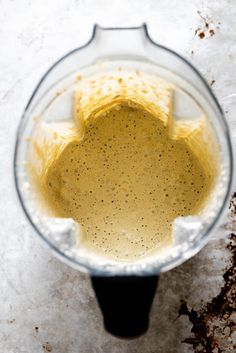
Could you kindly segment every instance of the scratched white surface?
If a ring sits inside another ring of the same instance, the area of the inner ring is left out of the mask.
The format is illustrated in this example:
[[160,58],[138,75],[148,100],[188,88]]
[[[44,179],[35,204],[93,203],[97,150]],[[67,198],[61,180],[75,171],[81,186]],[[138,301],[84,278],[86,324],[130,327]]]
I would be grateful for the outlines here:
[[[162,276],[152,309],[150,329],[146,335],[138,339],[130,341],[122,341],[112,337],[104,332],[101,322],[101,316],[92,291],[88,277],[68,267],[56,259],[45,249],[28,224],[18,203],[14,188],[12,167],[14,140],[21,113],[32,90],[41,76],[52,63],[66,52],[85,43],[90,37],[94,21],[105,26],[129,26],[147,22],[153,39],[176,50],[190,60],[202,73],[209,82],[215,81],[213,89],[224,109],[236,142],[236,120],[234,116],[236,109],[236,4],[234,0],[181,1],[177,0],[148,0],[142,1],[112,0],[50,0],[33,1],[29,0],[0,0],[0,197],[1,242],[0,247],[0,353],[37,353],[48,351],[59,353],[116,353],[121,352],[138,353],[194,353],[192,346],[180,342],[185,338],[191,336],[191,326],[185,316],[176,320],[181,299],[187,300],[190,305],[197,309],[201,304],[201,300],[207,301],[217,294],[222,284],[222,275],[228,262],[228,254],[223,242],[226,232],[220,229],[210,243],[193,259],[176,269]],[[216,35],[210,36],[209,31],[202,40],[195,33],[196,28],[204,28],[204,21],[197,12],[206,17]]]

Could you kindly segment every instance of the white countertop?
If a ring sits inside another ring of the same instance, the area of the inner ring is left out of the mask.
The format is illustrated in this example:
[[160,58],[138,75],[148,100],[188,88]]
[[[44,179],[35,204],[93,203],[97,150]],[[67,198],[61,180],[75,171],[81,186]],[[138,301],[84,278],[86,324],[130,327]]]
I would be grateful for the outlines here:
[[[182,353],[203,352],[202,345],[209,341],[213,348],[209,352],[218,353],[217,343],[223,353],[236,351],[236,314],[229,317],[226,304],[220,306],[225,313],[224,317],[216,311],[212,312],[206,304],[219,294],[225,284],[223,275],[232,264],[232,253],[226,248],[227,234],[236,230],[233,214],[225,220],[208,245],[195,257],[174,270],[162,275],[152,309],[150,327],[147,334],[135,340],[123,341],[112,337],[104,331],[101,321],[101,317],[88,277],[60,262],[45,249],[25,218],[17,200],[13,180],[13,153],[16,130],[23,109],[33,89],[42,75],[53,62],[68,51],[85,43],[91,35],[93,22],[99,23],[104,26],[132,26],[147,22],[153,39],[177,51],[192,62],[210,83],[224,110],[236,145],[236,70],[236,4],[234,0],[194,0],[188,1],[166,0],[152,1],[102,0],[98,1],[86,0],[55,0],[47,1],[19,0],[0,0],[0,44],[1,48],[0,63],[0,157],[1,181],[0,186],[1,228],[0,269],[0,353],[38,353],[42,352],[69,353],[116,353],[121,352],[138,353]],[[181,305],[181,300],[186,301],[189,308],[195,310],[201,323],[205,322],[210,338],[203,337],[195,323],[193,332],[191,332],[192,325],[186,315],[176,319]],[[236,285],[234,277],[228,285]],[[227,301],[232,293],[228,287]],[[205,34],[205,38],[198,37],[201,32]],[[206,29],[204,17],[209,25]],[[190,338],[187,343],[181,342]],[[211,28],[215,33],[211,36]]]

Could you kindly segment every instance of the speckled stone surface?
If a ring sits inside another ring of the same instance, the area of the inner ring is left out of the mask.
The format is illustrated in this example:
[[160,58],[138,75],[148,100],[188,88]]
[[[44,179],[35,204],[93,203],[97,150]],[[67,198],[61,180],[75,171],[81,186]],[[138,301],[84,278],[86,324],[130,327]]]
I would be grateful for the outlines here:
[[0,217],[1,221],[0,274],[0,353],[32,353],[48,352],[63,353],[116,353],[120,352],[139,353],[191,353],[195,352],[230,353],[236,351],[236,318],[235,244],[231,234],[231,245],[226,236],[236,231],[235,220],[236,198],[231,204],[231,209],[209,243],[197,256],[175,269],[162,275],[152,308],[150,328],[146,335],[131,341],[123,341],[110,336],[104,331],[99,310],[88,277],[60,262],[45,249],[28,224],[19,205],[14,189],[12,165],[15,136],[21,113],[35,85],[47,68],[58,58],[68,51],[83,44],[89,39],[94,21],[105,26],[125,26],[138,25],[144,21],[148,23],[151,36],[157,41],[176,50],[192,62],[210,83],[224,110],[236,145],[236,76],[235,72],[236,56],[236,4],[234,0],[201,0],[181,1],[173,0],[119,1],[65,0],[38,1],[24,0],[1,0],[0,5],[0,162],[1,181],[0,186]]

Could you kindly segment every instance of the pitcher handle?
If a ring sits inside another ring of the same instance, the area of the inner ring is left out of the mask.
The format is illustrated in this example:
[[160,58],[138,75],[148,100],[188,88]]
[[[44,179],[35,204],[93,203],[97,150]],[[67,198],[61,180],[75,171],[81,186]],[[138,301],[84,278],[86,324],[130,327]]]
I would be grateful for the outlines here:
[[123,338],[133,338],[142,335],[147,331],[149,324],[149,313],[155,293],[159,277],[156,275],[147,277],[131,276],[99,277],[93,276],[91,278],[92,285],[94,290],[101,310],[103,315],[105,329],[111,334]]

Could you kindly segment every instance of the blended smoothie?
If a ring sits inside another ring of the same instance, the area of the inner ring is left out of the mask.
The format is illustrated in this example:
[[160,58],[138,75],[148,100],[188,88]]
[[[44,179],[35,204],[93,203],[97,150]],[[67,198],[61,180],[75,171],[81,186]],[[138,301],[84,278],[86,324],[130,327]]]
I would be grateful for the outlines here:
[[[177,217],[197,214],[203,206],[212,184],[212,175],[210,170],[202,160],[202,151],[197,136],[201,135],[199,126],[175,125],[171,113],[172,109],[171,86],[166,83],[165,92],[160,89],[159,102],[157,98],[156,107],[151,105],[155,99],[145,101],[146,90],[151,88],[140,86],[138,77],[136,91],[128,92],[132,84],[126,84],[125,78],[121,77],[117,84],[122,86],[119,94],[104,93],[104,86],[100,82],[101,92],[96,86],[97,82],[91,86],[91,95],[93,90],[97,92],[96,109],[93,108],[95,103],[83,96],[83,91],[76,93],[74,125],[71,129],[73,137],[63,137],[63,128],[60,136],[64,142],[50,151],[40,179],[45,200],[58,217],[71,218],[77,222],[82,230],[82,245],[87,249],[97,254],[119,261],[128,261],[141,258],[172,244],[172,224]],[[45,148],[41,147],[41,159]],[[151,90],[156,92],[155,84]]]

